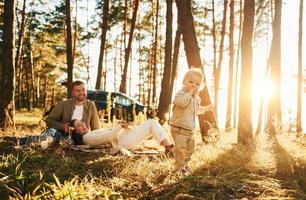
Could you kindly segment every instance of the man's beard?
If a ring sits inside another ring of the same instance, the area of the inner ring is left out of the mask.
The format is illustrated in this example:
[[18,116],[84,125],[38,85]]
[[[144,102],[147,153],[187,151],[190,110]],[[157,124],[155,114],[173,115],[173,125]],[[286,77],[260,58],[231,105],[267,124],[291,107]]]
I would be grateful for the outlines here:
[[77,95],[76,100],[80,101],[84,101],[86,98],[86,96],[83,96],[83,95],[79,97]]

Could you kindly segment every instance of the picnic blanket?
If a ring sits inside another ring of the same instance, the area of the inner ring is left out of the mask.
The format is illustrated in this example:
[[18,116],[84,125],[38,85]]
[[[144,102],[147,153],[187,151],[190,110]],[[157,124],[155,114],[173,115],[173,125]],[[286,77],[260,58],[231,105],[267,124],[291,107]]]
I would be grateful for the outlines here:
[[[70,138],[60,143],[62,144],[59,144],[65,149],[69,149],[73,150],[86,152],[91,153],[102,153],[107,154],[114,155],[118,153],[121,153],[122,155],[131,156],[134,154],[159,154],[163,152],[163,148],[162,150],[155,140],[149,139],[145,141],[139,146],[133,150],[131,151],[126,149],[120,148],[116,148],[112,147],[111,143],[106,143],[99,145],[77,145],[73,144],[71,138]],[[2,137],[1,136],[0,141],[5,141],[11,143],[9,144],[17,145],[16,148],[22,148],[22,146],[19,146],[17,137],[13,137],[9,136],[7,137]],[[30,145],[31,146],[40,147],[44,149],[48,148],[52,148],[53,145],[47,141],[40,141],[42,142],[37,142]]]
[[146,140],[143,144],[131,151],[123,148],[116,148],[112,147],[110,143],[107,143],[99,145],[78,145],[70,144],[66,146],[66,148],[74,150],[92,153],[101,153],[115,155],[113,154],[121,153],[122,155],[131,156],[134,154],[158,154],[163,152],[164,151],[153,142],[155,141]]

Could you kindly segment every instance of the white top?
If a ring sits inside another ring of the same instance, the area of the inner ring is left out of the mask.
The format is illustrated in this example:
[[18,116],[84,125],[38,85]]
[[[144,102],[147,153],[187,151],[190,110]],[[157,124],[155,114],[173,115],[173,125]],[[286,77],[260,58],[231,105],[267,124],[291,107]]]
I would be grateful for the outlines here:
[[75,105],[75,108],[73,113],[72,116],[71,120],[75,120],[73,119],[79,120],[81,121],[83,117],[84,106],[82,105]]

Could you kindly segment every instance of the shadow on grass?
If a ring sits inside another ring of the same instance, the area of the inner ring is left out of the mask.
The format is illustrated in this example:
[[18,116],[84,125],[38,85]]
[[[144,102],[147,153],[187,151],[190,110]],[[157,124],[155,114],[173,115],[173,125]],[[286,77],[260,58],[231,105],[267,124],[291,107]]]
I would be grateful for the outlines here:
[[299,199],[306,199],[306,163],[303,161],[298,160],[291,156],[291,154],[286,151],[286,150],[279,142],[276,138],[273,138],[273,144],[276,157],[277,170],[276,173],[276,178],[279,182],[280,188],[286,190],[286,197],[290,198]]
[[[176,182],[162,185],[156,190],[152,191],[149,195],[155,199],[173,199],[178,194],[187,194],[191,195],[196,199],[235,199],[248,196],[249,197],[253,194],[246,194],[242,189],[244,188],[245,182],[249,175],[249,171],[245,167],[250,161],[254,152],[254,147],[252,146],[235,145],[235,146],[228,150],[224,153],[217,157],[217,159],[197,169],[189,176],[178,178]],[[174,173],[173,176],[177,176]]]

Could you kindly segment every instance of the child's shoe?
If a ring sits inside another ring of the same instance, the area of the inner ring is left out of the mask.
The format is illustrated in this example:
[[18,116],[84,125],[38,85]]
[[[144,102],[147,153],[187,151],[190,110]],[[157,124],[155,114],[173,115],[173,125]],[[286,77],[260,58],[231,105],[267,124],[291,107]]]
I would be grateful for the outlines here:
[[170,157],[174,157],[174,144],[171,144],[165,147],[165,155]]

